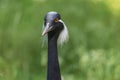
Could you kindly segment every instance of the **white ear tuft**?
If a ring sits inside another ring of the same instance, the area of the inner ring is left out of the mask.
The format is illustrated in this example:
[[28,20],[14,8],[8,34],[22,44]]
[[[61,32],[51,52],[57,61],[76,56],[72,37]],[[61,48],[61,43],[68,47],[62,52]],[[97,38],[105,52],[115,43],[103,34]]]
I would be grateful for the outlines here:
[[68,30],[66,26],[62,20],[58,20],[63,23],[64,28],[61,32],[58,38],[58,44],[62,45],[64,42],[68,41],[69,35],[68,34]]
[[[47,44],[48,38],[47,39],[48,34],[44,35],[46,36],[42,36],[42,47],[43,47]],[[42,31],[43,31],[45,27],[43,23]],[[42,34],[42,33],[41,32],[41,34]]]

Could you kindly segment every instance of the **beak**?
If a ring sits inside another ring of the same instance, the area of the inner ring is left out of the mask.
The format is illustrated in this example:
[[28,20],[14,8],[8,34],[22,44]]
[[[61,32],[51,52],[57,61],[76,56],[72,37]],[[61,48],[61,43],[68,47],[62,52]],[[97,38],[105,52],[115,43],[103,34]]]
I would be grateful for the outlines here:
[[42,36],[46,35],[49,31],[51,31],[52,26],[51,28],[48,22],[44,28],[43,33],[42,31]]

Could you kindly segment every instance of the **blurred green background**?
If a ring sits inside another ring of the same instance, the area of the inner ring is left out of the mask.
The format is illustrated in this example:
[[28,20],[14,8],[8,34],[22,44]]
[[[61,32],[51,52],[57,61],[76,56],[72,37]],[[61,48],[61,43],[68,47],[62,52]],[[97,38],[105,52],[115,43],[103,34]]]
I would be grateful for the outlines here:
[[62,76],[63,80],[120,80],[120,0],[55,0],[0,0],[0,80],[46,80],[47,57],[47,46],[42,47],[42,37],[41,35],[44,15],[50,11],[56,11],[60,13],[64,22],[67,26],[69,31],[69,40],[66,44],[59,48],[59,56],[61,71]]

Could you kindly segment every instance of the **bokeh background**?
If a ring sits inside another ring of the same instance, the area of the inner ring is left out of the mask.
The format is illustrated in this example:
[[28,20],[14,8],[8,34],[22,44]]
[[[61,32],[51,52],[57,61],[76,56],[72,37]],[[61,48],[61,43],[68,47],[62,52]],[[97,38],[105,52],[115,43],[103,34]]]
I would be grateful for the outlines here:
[[55,0],[0,0],[0,80],[46,80],[47,57],[47,44],[43,47],[42,45],[43,43],[41,34],[42,32],[43,19],[45,14],[50,11],[56,11],[60,13],[62,17],[62,19],[66,24],[68,28],[69,32],[69,41],[61,47],[59,47],[59,58],[62,76],[63,80],[120,80],[120,0]]

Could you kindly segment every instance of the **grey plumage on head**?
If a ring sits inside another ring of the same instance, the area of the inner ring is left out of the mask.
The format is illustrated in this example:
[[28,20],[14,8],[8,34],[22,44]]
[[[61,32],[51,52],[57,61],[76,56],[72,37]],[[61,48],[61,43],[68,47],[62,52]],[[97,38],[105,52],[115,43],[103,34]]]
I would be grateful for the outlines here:
[[[45,16],[45,21],[49,22],[47,23],[46,24],[46,25],[44,23],[43,26],[44,31],[45,29],[50,31],[50,27],[48,26],[45,26],[48,24],[49,25],[53,22],[50,21],[54,21],[54,19],[58,18],[58,22],[62,23],[63,25],[63,29],[60,33],[58,37],[58,40],[57,41],[59,45],[61,45],[67,41],[68,41],[69,35],[68,34],[68,30],[65,24],[61,19],[61,18],[60,14],[54,11],[50,11],[52,12],[48,12]],[[46,33],[44,32],[44,34],[48,34]],[[42,35],[43,35],[43,34],[42,33]],[[45,37],[46,37],[46,36],[45,35]]]

